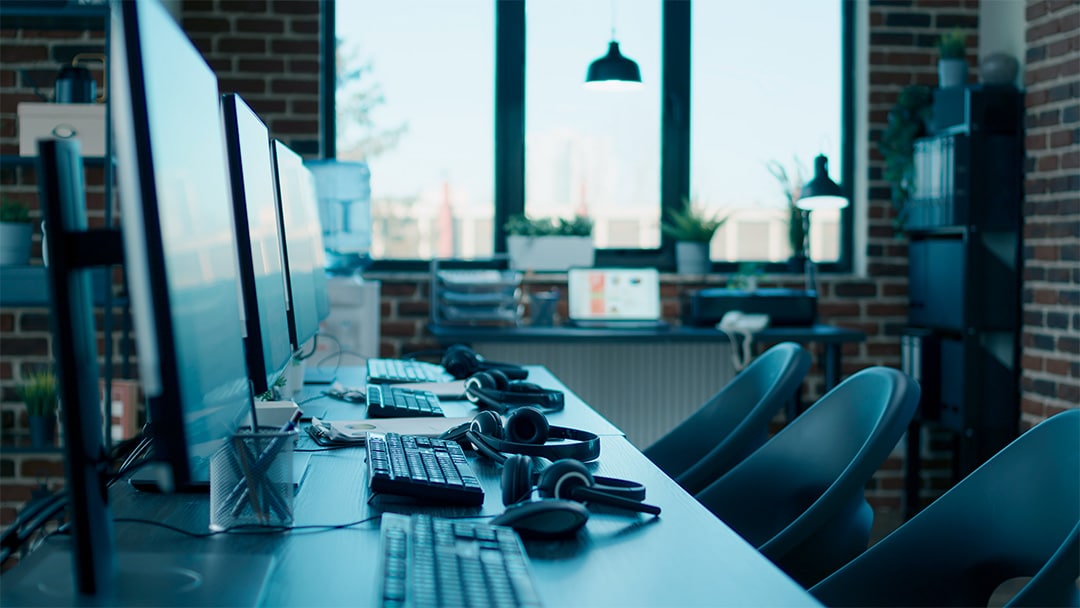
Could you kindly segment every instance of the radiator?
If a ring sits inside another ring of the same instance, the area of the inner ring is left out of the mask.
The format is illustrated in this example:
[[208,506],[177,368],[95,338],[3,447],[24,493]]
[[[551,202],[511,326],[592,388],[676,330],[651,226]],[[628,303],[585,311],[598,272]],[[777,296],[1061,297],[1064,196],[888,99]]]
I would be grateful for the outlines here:
[[539,343],[475,342],[472,347],[489,360],[543,365],[587,403],[624,431],[628,439],[640,449],[646,447],[691,414],[729,381],[734,374],[729,343],[722,341],[697,343],[691,342],[589,343],[585,342]]

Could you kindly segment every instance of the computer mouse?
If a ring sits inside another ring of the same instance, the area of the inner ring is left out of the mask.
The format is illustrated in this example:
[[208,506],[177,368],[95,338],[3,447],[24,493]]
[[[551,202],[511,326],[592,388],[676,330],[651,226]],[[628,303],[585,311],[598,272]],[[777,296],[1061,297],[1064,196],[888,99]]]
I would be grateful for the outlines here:
[[493,524],[511,527],[524,537],[557,537],[570,535],[582,528],[589,518],[589,511],[583,504],[566,499],[546,498],[541,500],[519,503],[509,506],[504,513],[492,520]]

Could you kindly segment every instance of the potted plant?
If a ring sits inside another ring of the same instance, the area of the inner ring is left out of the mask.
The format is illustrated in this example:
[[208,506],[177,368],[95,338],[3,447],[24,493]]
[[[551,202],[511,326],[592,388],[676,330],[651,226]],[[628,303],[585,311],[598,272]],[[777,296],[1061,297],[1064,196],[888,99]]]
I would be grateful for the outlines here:
[[716,232],[726,221],[727,217],[719,217],[706,211],[698,205],[690,201],[684,201],[684,206],[678,209],[669,210],[661,225],[662,232],[675,240],[677,272],[684,274],[706,274],[711,266],[709,251],[709,245]]
[[882,134],[879,147],[885,162],[883,177],[890,185],[892,202],[895,210],[894,227],[898,233],[902,231],[907,217],[907,204],[913,192],[914,180],[914,141],[927,133],[927,124],[931,116],[932,92],[930,88],[922,85],[910,85],[901,90],[897,101],[887,116],[887,122]]
[[27,206],[20,202],[4,197],[0,202],[0,265],[19,266],[29,265],[33,228]]
[[58,406],[58,389],[55,375],[50,370],[32,372],[17,390],[19,398],[23,400],[27,411],[31,442],[34,447],[47,447],[55,444],[56,426],[56,413]]
[[591,235],[593,226],[592,220],[584,216],[577,216],[571,219],[529,218],[523,215],[510,217],[504,228],[508,234],[507,242],[511,268],[535,271],[563,271],[576,266],[593,266],[594,248]]
[[939,87],[946,88],[963,86],[967,83],[968,67],[966,56],[966,35],[964,31],[959,29],[954,29],[940,36],[938,45],[939,55],[938,67],[939,77]]
[[794,174],[789,174],[786,168],[777,161],[772,161],[767,164],[767,169],[778,181],[786,201],[788,213],[788,238],[791,255],[788,261],[788,269],[793,272],[800,272],[804,270],[808,254],[806,249],[807,241],[806,237],[809,225],[807,212],[799,208],[796,203],[799,199],[804,182],[804,178],[801,166],[796,161]]

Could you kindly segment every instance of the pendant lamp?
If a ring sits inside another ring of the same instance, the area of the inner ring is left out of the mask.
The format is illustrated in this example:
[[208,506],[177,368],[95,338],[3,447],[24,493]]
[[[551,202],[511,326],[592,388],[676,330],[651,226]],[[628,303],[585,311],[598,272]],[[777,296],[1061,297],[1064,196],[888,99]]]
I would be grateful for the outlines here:
[[639,90],[643,88],[639,67],[637,63],[621,54],[618,42],[614,40],[614,30],[612,40],[609,44],[608,54],[590,63],[584,87],[591,90],[621,91],[630,90]]

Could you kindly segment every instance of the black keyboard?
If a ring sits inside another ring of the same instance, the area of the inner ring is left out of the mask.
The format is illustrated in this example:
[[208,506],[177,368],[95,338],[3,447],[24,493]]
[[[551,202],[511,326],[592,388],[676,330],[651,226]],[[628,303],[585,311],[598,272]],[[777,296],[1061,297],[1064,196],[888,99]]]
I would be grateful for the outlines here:
[[384,513],[381,522],[380,600],[383,606],[474,606],[478,607],[497,606],[535,607],[542,605],[535,588],[528,559],[517,533],[509,528],[481,522],[468,522],[428,516]]
[[367,360],[367,366],[368,382],[381,384],[390,383],[435,382],[450,382],[456,380],[442,366],[426,362],[406,359],[371,358]]
[[434,393],[427,391],[371,384],[367,384],[365,392],[368,407],[367,414],[369,418],[428,417],[441,417],[445,416],[438,397]]
[[483,489],[458,443],[422,436],[391,433],[368,433],[366,441],[369,475],[369,486],[372,493],[384,493],[412,497],[435,502],[475,506],[482,505],[484,498]]

